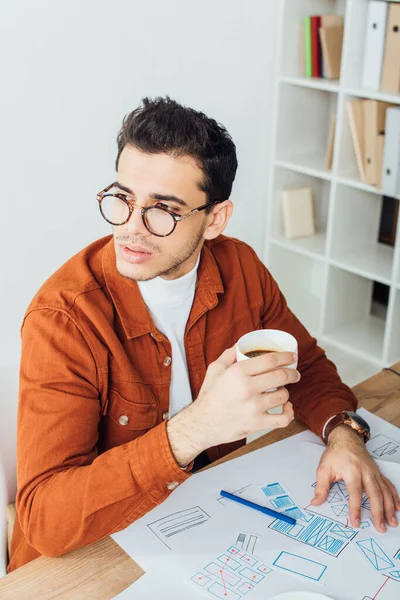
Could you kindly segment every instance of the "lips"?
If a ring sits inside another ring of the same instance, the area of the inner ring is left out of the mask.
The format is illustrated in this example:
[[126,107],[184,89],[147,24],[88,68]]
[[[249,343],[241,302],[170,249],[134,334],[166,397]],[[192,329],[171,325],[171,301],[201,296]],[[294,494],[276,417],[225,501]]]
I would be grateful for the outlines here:
[[136,264],[144,262],[150,259],[153,254],[141,246],[128,244],[120,245],[122,257],[128,262]]
[[139,246],[141,245],[123,244],[122,247],[126,248],[134,252],[142,252],[147,254],[151,254],[151,252],[147,249],[144,247]]

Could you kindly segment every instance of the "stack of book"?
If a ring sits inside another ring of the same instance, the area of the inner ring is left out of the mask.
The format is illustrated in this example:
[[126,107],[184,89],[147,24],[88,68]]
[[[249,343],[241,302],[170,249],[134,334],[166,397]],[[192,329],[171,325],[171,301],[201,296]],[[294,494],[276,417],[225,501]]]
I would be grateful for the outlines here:
[[380,188],[385,195],[393,197],[400,195],[400,107],[391,105],[389,103],[372,100],[353,99],[347,101],[347,112],[360,179],[365,182]]
[[340,15],[333,15],[312,16],[308,16],[303,19],[303,72],[306,77],[322,77],[330,79],[339,79],[340,75],[340,71],[343,37],[343,17]]
[[400,3],[386,2],[378,0],[369,0],[368,7],[367,27],[362,78],[362,87],[366,89],[379,90],[390,93],[400,93]]

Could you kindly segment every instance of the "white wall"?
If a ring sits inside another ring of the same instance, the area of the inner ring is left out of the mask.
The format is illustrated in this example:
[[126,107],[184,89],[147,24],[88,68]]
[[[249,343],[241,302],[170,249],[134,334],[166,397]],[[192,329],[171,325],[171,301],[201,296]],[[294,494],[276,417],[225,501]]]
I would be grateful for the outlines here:
[[109,232],[98,211],[95,193],[114,179],[115,139],[124,115],[137,106],[142,97],[168,94],[179,101],[204,111],[224,124],[237,144],[239,168],[232,198],[235,204],[235,212],[227,233],[245,239],[261,254],[263,245],[263,218],[266,198],[275,42],[278,1],[254,0],[107,0],[9,0],[4,2],[0,27],[0,54],[2,58],[2,90],[0,95],[1,165],[1,255],[0,388],[3,412],[0,421],[0,454],[6,467],[9,500],[15,495],[14,456],[19,340],[19,328],[25,308],[40,285],[54,270],[85,245]]

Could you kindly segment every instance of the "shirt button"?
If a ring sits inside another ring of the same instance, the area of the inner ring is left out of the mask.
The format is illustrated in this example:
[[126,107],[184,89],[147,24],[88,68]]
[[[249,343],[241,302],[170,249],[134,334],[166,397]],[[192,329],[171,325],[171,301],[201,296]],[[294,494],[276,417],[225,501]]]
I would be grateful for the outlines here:
[[119,423],[124,426],[128,424],[129,423],[129,419],[127,415],[121,415],[119,418]]
[[162,419],[165,421],[169,419],[169,412],[164,412],[162,415]]
[[179,483],[175,481],[168,483],[167,488],[168,490],[172,491],[176,489],[179,485]]
[[167,356],[164,360],[163,362],[164,366],[170,366],[171,362],[172,362],[172,358],[169,356]]

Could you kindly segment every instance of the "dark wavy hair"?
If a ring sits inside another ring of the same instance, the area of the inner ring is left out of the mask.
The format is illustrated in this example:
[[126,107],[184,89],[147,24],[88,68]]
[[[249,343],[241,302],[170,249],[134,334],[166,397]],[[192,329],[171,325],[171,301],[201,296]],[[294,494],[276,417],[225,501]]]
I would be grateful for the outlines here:
[[225,128],[203,113],[182,105],[168,97],[144,98],[141,105],[125,117],[117,138],[118,152],[116,163],[117,170],[120,156],[122,151],[126,145],[131,145],[148,154],[163,153],[178,157],[186,155],[191,156],[202,170],[204,175],[199,187],[206,193],[209,202],[216,200],[222,201],[229,198],[236,173],[237,167],[236,147],[231,137]]

